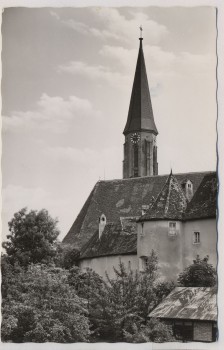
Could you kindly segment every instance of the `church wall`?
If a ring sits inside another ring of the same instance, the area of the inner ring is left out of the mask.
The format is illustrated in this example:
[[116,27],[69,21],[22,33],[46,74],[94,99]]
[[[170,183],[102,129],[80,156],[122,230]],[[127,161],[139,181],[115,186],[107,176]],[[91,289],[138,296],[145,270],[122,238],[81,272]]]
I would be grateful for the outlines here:
[[141,269],[141,257],[148,256],[151,254],[152,248],[156,253],[159,260],[159,271],[160,275],[168,280],[176,280],[178,275],[183,269],[183,253],[182,249],[183,245],[183,226],[181,222],[176,221],[176,234],[170,234],[169,227],[169,221],[163,220],[158,221],[148,221],[144,222],[142,229],[142,223],[138,223],[138,243],[137,247],[139,268]]
[[[204,258],[207,255],[209,255],[209,262],[215,267],[217,263],[217,250],[216,246],[217,242],[217,236],[216,219],[205,219],[201,220],[197,220],[187,221],[184,225],[184,267],[185,267],[192,263],[193,259],[198,255],[200,255],[200,258]],[[200,243],[194,243],[194,232],[200,232]]]
[[[216,248],[217,240],[216,219],[203,219],[201,220],[196,220],[188,221],[184,223],[180,222],[176,222],[176,235],[169,235],[169,221],[145,221],[142,228],[142,223],[138,223],[138,244],[137,248],[138,254],[138,263],[139,269],[143,268],[142,259],[150,255],[152,248],[156,253],[159,260],[159,268],[160,276],[168,280],[176,280],[180,272],[182,272],[184,268],[193,263],[193,259],[198,255],[202,258],[209,254],[209,262],[216,268],[217,260],[217,252]],[[200,232],[200,242],[196,243],[194,241],[195,239],[194,232]]]
[[109,256],[93,258],[80,260],[79,267],[80,265],[81,270],[83,270],[88,267],[92,269],[97,273],[104,278],[105,278],[105,272],[106,270],[108,274],[111,278],[115,277],[115,272],[114,274],[113,265],[116,269],[118,266],[120,261],[128,268],[135,270],[138,268],[137,259],[137,255],[135,254],[131,254],[133,255],[125,255]]

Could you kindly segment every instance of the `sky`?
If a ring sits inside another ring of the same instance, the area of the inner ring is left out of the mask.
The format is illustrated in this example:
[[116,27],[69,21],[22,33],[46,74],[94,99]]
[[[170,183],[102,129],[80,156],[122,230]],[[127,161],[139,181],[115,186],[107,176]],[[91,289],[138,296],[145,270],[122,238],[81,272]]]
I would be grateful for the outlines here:
[[157,138],[159,170],[159,174],[169,174],[171,167],[174,173],[216,170],[216,16],[215,9],[211,7],[185,8],[184,7],[164,8],[148,7],[144,8],[109,8],[91,7],[87,8],[44,8],[40,9],[12,8],[5,9],[2,20],[2,184],[2,202],[3,240],[8,233],[7,224],[15,212],[24,207],[39,210],[46,207],[52,217],[58,217],[61,240],[68,231],[93,187],[98,180],[122,178],[122,166],[124,137],[122,133],[126,122],[139,45],[139,25],[143,27],[143,46],[155,121],[159,134]]

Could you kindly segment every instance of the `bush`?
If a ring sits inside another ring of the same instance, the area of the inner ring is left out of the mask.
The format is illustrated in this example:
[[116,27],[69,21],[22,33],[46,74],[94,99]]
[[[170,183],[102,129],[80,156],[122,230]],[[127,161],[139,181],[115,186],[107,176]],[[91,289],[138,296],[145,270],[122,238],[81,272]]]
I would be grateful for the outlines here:
[[146,325],[140,325],[140,327],[138,327],[135,323],[132,327],[132,332],[130,332],[124,331],[125,339],[127,342],[134,343],[155,342],[168,342],[175,341],[175,339],[173,335],[172,327],[165,324],[157,319],[150,319],[152,320],[148,321]]
[[217,282],[217,278],[216,271],[212,265],[208,263],[209,257],[210,256],[207,256],[202,259],[201,259],[198,254],[195,260],[193,260],[193,264],[190,265],[186,268],[184,270],[179,276],[178,278],[178,282],[181,286],[188,287],[210,287],[215,286]]

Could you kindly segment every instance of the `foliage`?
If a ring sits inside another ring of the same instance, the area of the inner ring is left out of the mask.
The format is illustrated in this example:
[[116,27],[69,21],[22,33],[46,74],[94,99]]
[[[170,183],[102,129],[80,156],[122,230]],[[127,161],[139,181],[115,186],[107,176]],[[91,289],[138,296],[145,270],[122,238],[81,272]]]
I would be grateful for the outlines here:
[[91,332],[91,341],[97,341],[101,333],[101,322],[99,322],[99,315],[101,315],[101,310],[98,309],[98,295],[103,293],[105,286],[105,281],[96,273],[92,270],[88,268],[84,271],[80,271],[78,267],[75,266],[69,270],[68,283],[75,289],[78,296],[85,299],[87,303],[87,307],[89,315],[89,319]]
[[148,315],[162,300],[164,298],[169,294],[174,287],[174,282],[161,282],[158,277],[158,258],[153,249],[148,257],[148,261],[147,266],[145,271],[139,274],[138,284],[136,287],[138,291],[138,311],[139,315],[146,324],[148,319]]
[[13,265],[10,262],[10,261],[9,257],[5,254],[3,254],[1,258],[1,266],[2,280],[1,291],[3,300],[9,294],[11,290],[15,288],[16,282],[16,276],[20,274],[23,270],[21,266],[17,263]]
[[108,339],[111,341],[124,341],[123,332],[125,330],[129,330],[133,322],[140,322],[141,320],[138,314],[138,292],[137,288],[139,277],[139,275],[131,270],[127,271],[121,262],[118,269],[114,269],[116,278],[112,279],[107,275],[107,280],[99,291],[94,294],[94,300],[98,313],[95,317],[95,323],[98,327],[100,335],[103,339]]
[[127,268],[120,262],[118,268],[114,268],[114,279],[107,276],[106,281],[89,268],[82,272],[76,265],[80,253],[72,246],[59,245],[57,241],[58,231],[56,226],[57,221],[52,219],[46,210],[27,212],[27,209],[21,209],[9,223],[10,234],[7,241],[3,243],[6,252],[2,257],[2,340],[6,342],[59,342],[64,343],[84,341],[109,341],[113,342],[124,341],[136,342],[153,341],[170,341],[170,331],[165,325],[155,321],[148,321],[148,315],[155,307],[173,288],[173,284],[158,281],[158,258],[153,250],[148,258],[146,270],[140,273]]
[[[133,324],[136,324],[137,328],[146,324],[149,312],[154,309],[157,304],[172,290],[174,284],[158,283],[157,277],[158,261],[153,251],[149,258],[151,262],[148,266],[151,266],[143,273],[136,272],[125,268],[124,264],[120,262],[119,267],[114,269],[115,277],[110,279],[108,275],[106,281],[101,280],[97,287],[97,279],[92,277],[88,279],[88,289],[82,285],[81,291],[88,290],[90,297],[88,297],[89,311],[92,328],[100,340],[113,341],[125,341],[125,332],[130,333],[133,331]],[[159,291],[160,287],[163,290]],[[86,292],[83,296],[86,297]],[[86,278],[85,283],[87,282]]]
[[60,342],[65,343],[83,341],[88,341],[90,336],[87,307],[85,300],[78,297],[74,289],[68,284],[68,271],[53,266],[37,265],[30,265],[27,270],[22,269],[16,274],[11,274],[12,279],[6,278],[7,284],[2,302],[2,340],[14,342]]
[[7,235],[7,241],[2,243],[10,262],[13,264],[17,262],[22,266],[27,266],[32,263],[49,262],[56,253],[55,244],[59,232],[57,228],[57,220],[51,218],[49,215],[47,210],[43,209],[38,212],[33,210],[28,213],[26,208],[22,208],[19,212],[15,213],[13,219],[8,223],[9,227],[10,235]]
[[69,269],[78,264],[78,260],[80,253],[80,251],[71,245],[58,244],[56,254],[54,260],[54,261],[56,265],[66,269]]
[[186,268],[184,270],[179,276],[178,278],[178,282],[181,286],[190,287],[211,287],[216,285],[217,279],[216,271],[212,265],[208,263],[209,257],[210,256],[207,256],[202,259],[201,259],[198,254],[195,260],[193,260],[193,264],[190,265]]
[[95,272],[89,268],[85,268],[87,269],[85,271],[81,271],[78,267],[74,266],[69,270],[68,279],[68,281],[69,285],[73,286],[77,292],[79,296],[88,300],[90,300],[91,297],[94,292],[101,288],[104,283],[102,278]]
[[157,319],[150,319],[150,321],[148,321],[146,325],[141,324],[139,328],[136,324],[133,324],[131,332],[124,331],[125,339],[127,342],[134,343],[155,342],[168,342],[175,341],[172,330],[172,327],[162,322],[161,322]]
[[156,299],[158,305],[175,287],[175,283],[172,281],[164,282],[166,281],[158,281],[159,282],[156,282],[155,287]]

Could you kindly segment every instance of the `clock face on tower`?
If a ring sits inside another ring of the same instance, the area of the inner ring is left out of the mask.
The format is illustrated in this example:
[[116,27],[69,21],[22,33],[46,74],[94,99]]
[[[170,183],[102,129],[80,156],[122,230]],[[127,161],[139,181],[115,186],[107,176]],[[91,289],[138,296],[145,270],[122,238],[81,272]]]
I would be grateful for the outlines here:
[[138,143],[140,139],[140,135],[137,133],[133,133],[131,136],[131,141],[133,144],[137,144]]

